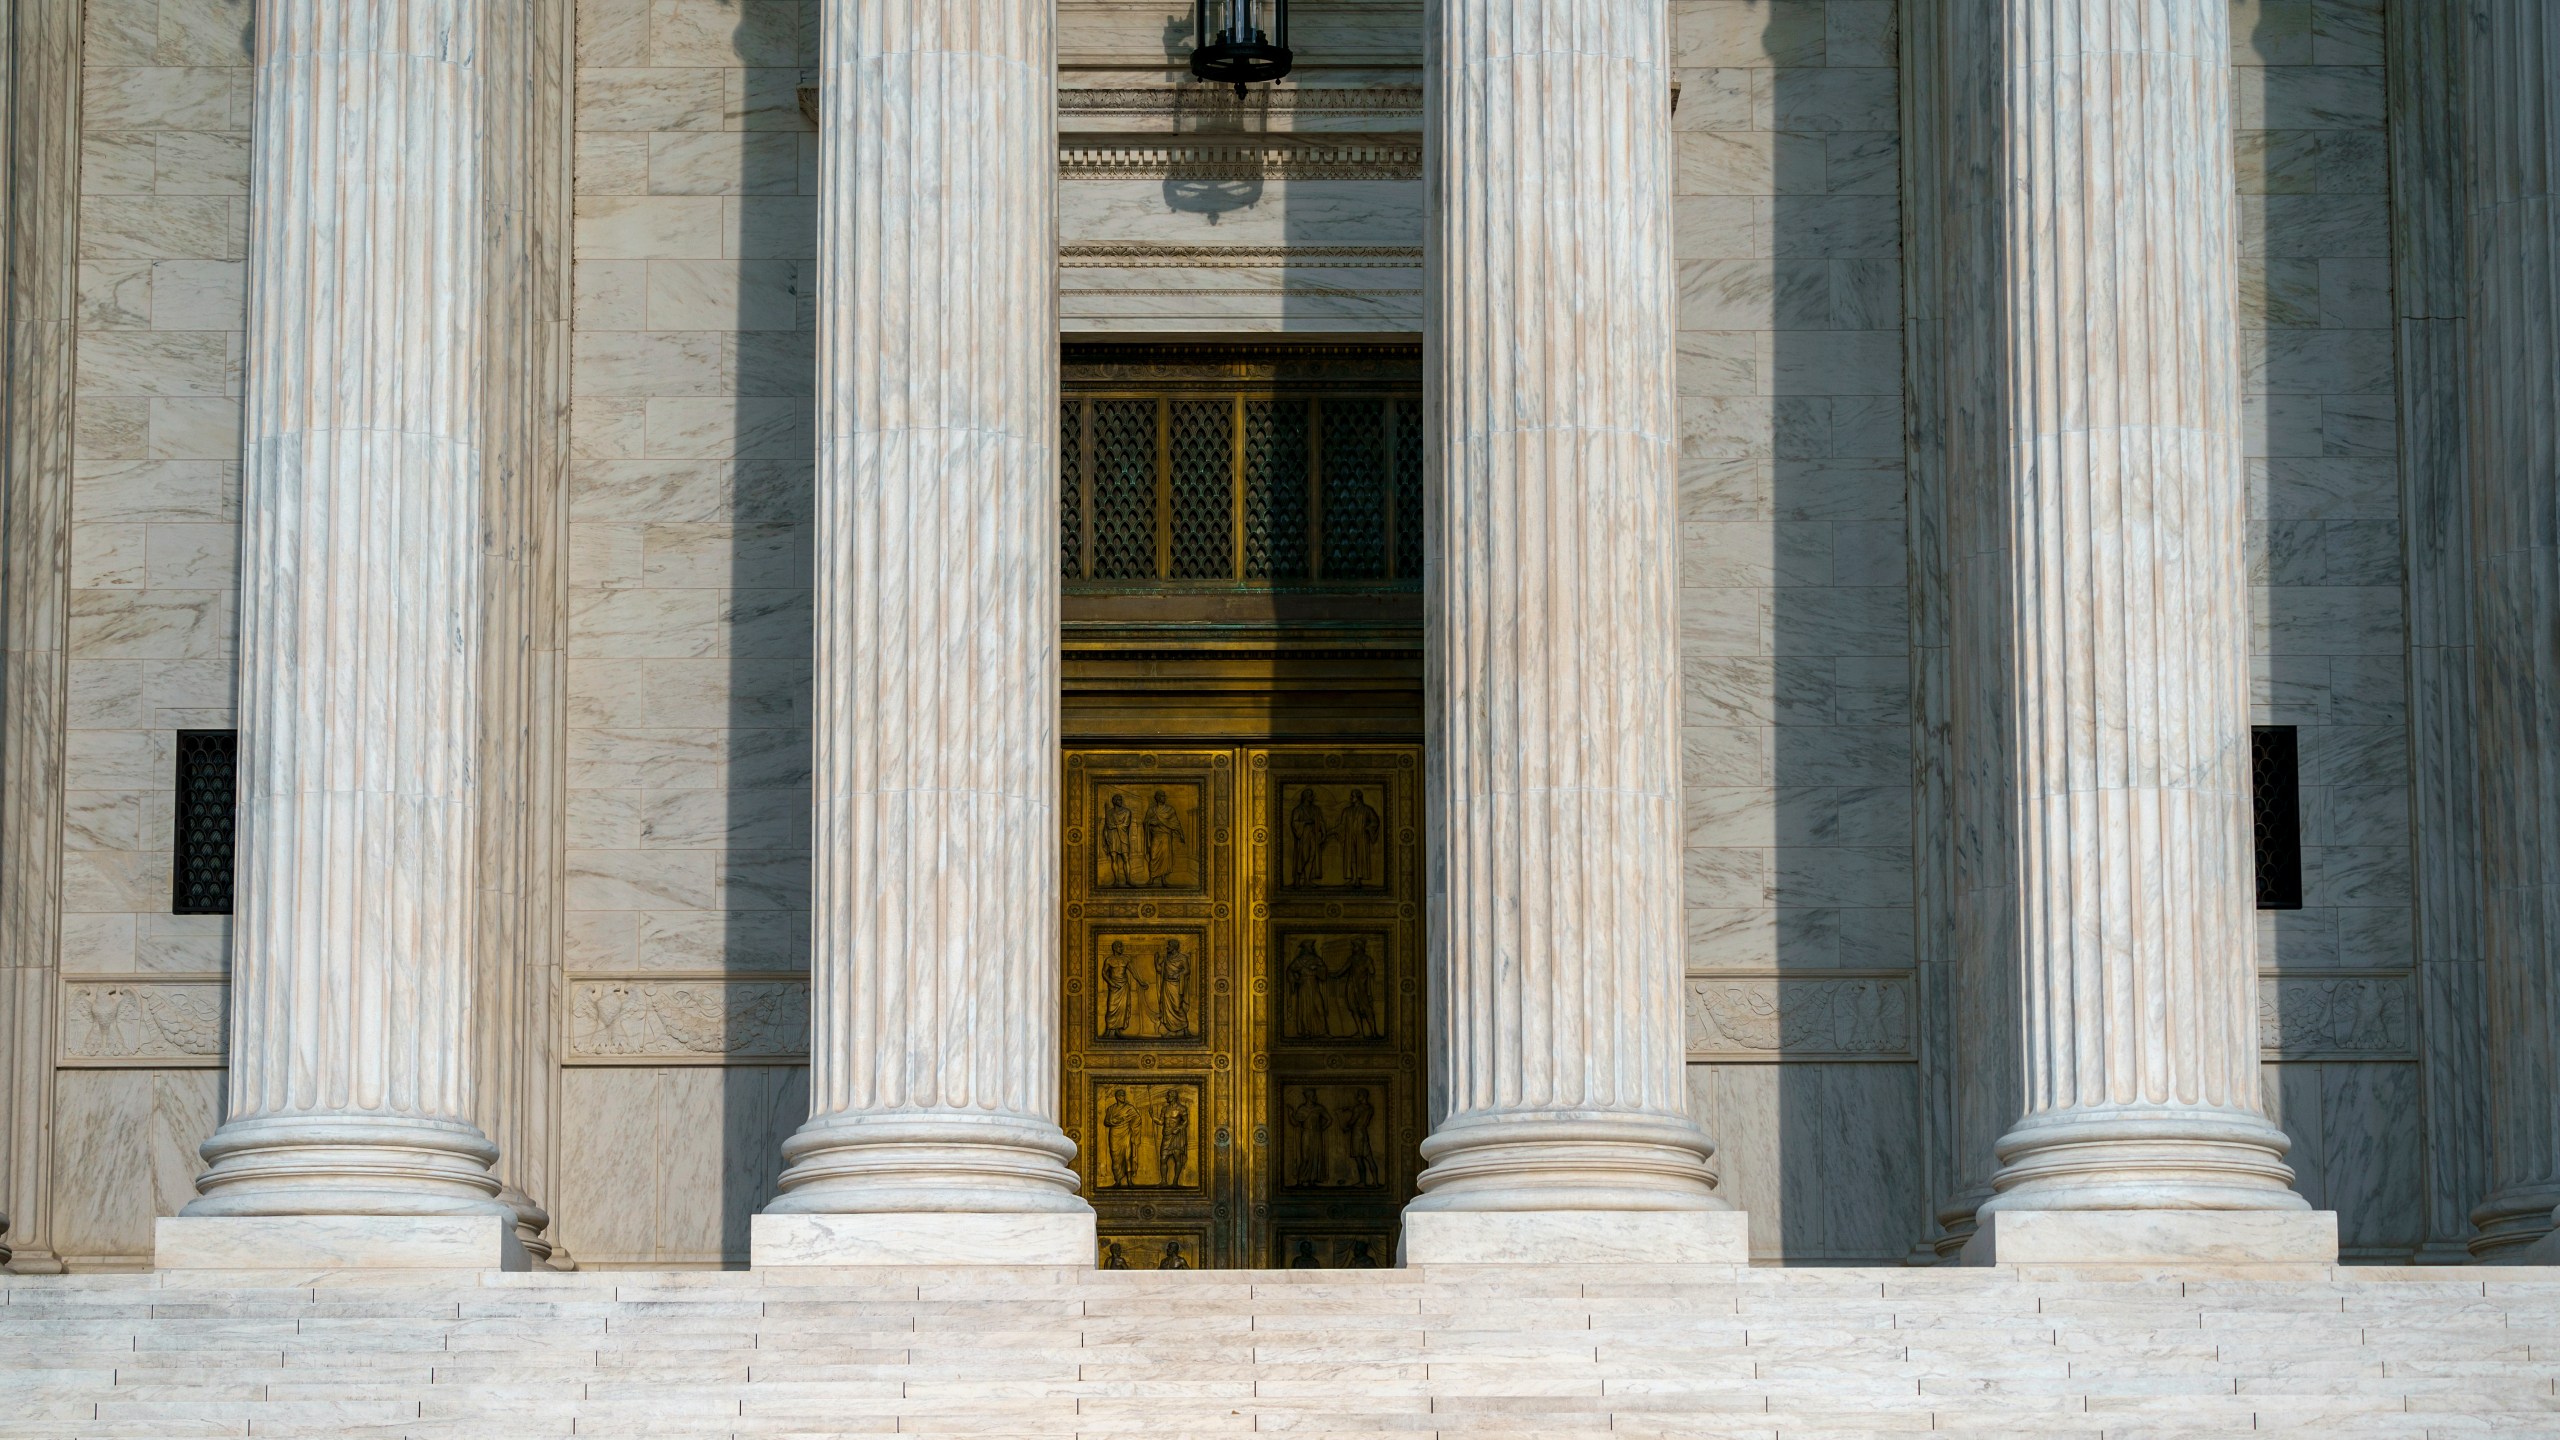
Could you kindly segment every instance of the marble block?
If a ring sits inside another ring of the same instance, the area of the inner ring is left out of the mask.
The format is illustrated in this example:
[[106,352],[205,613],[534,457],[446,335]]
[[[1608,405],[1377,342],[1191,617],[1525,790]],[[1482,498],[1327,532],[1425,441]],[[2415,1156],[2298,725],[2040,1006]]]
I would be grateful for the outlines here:
[[1748,1215],[1736,1210],[1655,1211],[1576,1211],[1408,1210],[1404,1216],[1398,1261],[1405,1266],[1440,1264],[1748,1264]]
[[164,1270],[468,1269],[518,1271],[529,1269],[529,1257],[517,1238],[511,1216],[494,1214],[445,1216],[364,1215],[196,1216],[161,1217],[156,1221],[154,1264]]
[[811,1266],[994,1265],[1095,1267],[1097,1254],[1096,1217],[1085,1211],[1072,1213],[967,1213],[911,1212],[832,1214],[759,1214],[751,1218],[751,1262],[754,1268]]
[[2285,1210],[1991,1210],[1980,1215],[1979,1227],[1960,1253],[1964,1265],[2172,1264],[2223,1265],[2286,1264],[2334,1264],[2338,1257],[2337,1216],[2333,1211]]

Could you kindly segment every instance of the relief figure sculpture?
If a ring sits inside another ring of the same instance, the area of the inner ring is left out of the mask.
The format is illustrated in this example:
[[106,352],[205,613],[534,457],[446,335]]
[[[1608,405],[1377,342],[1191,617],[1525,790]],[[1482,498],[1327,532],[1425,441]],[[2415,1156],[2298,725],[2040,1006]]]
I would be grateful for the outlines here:
[[1287,1119],[1297,1138],[1291,1183],[1304,1186],[1324,1185],[1329,1181],[1328,1149],[1333,1118],[1314,1087],[1301,1088],[1299,1101],[1287,1108]]
[[1381,1183],[1372,1132],[1376,1114],[1366,1087],[1353,1091],[1353,1099],[1340,1118],[1348,1156],[1354,1176],[1352,1183],[1359,1186],[1371,1186]]
[[1174,868],[1174,846],[1189,843],[1180,823],[1179,815],[1169,801],[1166,790],[1157,789],[1142,821],[1145,850],[1146,877],[1141,883],[1158,886],[1170,883]]
[[1181,1099],[1179,1092],[1168,1092],[1158,1111],[1159,1135],[1159,1184],[1183,1186],[1189,1183],[1190,1136],[1190,1112]]
[[70,1045],[71,1053],[87,1056],[131,1056],[142,1048],[140,1006],[132,990],[122,986],[100,986],[87,989],[83,1017],[88,1029],[85,1039]]
[[1295,1250],[1288,1264],[1288,1268],[1295,1269],[1323,1268],[1321,1262],[1315,1253],[1313,1240],[1301,1239],[1296,1242]]
[[1103,994],[1101,1033],[1107,1039],[1124,1038],[1128,1024],[1131,992],[1134,983],[1123,942],[1113,941],[1099,968],[1098,978]]
[[1330,977],[1336,987],[1339,1000],[1358,1037],[1372,1040],[1384,1037],[1377,1002],[1377,964],[1368,949],[1365,938],[1354,938],[1350,952]]
[[1104,1270],[1127,1270],[1132,1268],[1122,1242],[1116,1240],[1108,1241],[1106,1254],[1101,1266]]
[[1186,1270],[1191,1267],[1183,1254],[1178,1241],[1168,1241],[1156,1268],[1160,1270]]
[[1125,1087],[1113,1091],[1113,1103],[1106,1107],[1102,1116],[1105,1144],[1101,1184],[1105,1186],[1133,1186],[1140,1183],[1136,1167],[1138,1108],[1130,1103]]
[[1340,837],[1345,885],[1354,888],[1367,888],[1371,886],[1372,859],[1383,833],[1383,821],[1379,812],[1365,802],[1362,791],[1355,789],[1337,819],[1333,830]]
[[1192,960],[1182,949],[1179,940],[1168,939],[1156,961],[1156,1016],[1159,1033],[1166,1036],[1190,1036],[1195,1033],[1191,1013],[1190,984]]
[[1300,798],[1289,814],[1291,885],[1302,888],[1321,884],[1323,851],[1331,836],[1323,811],[1312,788],[1301,790]]
[[1330,969],[1317,950],[1314,940],[1303,940],[1285,966],[1284,976],[1288,1009],[1288,1034],[1299,1038],[1322,1038],[1329,1030],[1324,992],[1330,979]]
[[1099,825],[1104,868],[1103,884],[1125,888],[1143,882],[1132,878],[1133,850],[1136,817],[1122,796],[1115,792],[1110,796]]

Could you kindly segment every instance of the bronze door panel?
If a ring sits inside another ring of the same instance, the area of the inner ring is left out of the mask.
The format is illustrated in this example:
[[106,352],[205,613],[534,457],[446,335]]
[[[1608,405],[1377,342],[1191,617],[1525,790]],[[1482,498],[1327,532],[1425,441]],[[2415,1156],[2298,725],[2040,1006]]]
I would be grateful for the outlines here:
[[1271,1144],[1263,1263],[1282,1268],[1363,1268],[1392,1265],[1401,1207],[1413,1193],[1423,1130],[1420,755],[1412,746],[1354,748],[1276,747],[1251,753],[1247,770],[1257,825],[1244,885],[1254,924],[1247,951],[1258,958],[1270,1079],[1262,1113]]
[[1243,1263],[1242,1176],[1232,1119],[1242,1101],[1238,948],[1234,916],[1236,755],[1229,749],[1070,751],[1064,769],[1064,1126],[1079,1148],[1076,1165],[1105,1237],[1096,1262],[1110,1268],[1228,1268]]
[[1064,1125],[1079,1147],[1078,1170],[1100,1222],[1104,1268],[1363,1268],[1393,1264],[1398,1211],[1412,1192],[1421,1127],[1419,754],[1410,747],[1077,750],[1067,756],[1064,807]]

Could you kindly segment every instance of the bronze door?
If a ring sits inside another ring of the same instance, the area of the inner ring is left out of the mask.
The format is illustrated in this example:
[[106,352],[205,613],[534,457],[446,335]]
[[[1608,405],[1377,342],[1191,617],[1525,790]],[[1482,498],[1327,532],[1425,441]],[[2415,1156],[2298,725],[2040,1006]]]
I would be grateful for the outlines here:
[[1399,1209],[1412,1192],[1422,1129],[1419,754],[1413,747],[1264,747],[1077,750],[1067,754],[1064,826],[1064,1125],[1079,1147],[1077,1167],[1100,1219],[1100,1263],[1111,1268],[1350,1268],[1392,1265]]

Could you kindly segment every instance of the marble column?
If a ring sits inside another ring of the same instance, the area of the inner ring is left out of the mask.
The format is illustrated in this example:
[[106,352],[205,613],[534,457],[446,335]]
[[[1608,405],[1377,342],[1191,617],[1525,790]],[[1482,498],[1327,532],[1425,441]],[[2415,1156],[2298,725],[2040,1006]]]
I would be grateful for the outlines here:
[[2560,1188],[2560,828],[2560,292],[2560,218],[2552,193],[2560,146],[2560,22],[2547,0],[2467,0],[2468,36],[2462,87],[2468,174],[2468,346],[2462,386],[2469,398],[2473,621],[2486,1008],[2490,1022],[2492,1192],[2476,1212],[2475,1250],[2485,1258],[2554,1262],[2560,1239],[2550,1235]]
[[483,231],[477,0],[271,0],[255,14],[242,556],[240,830],[226,1123],[202,1146],[210,1166],[182,1217],[160,1221],[159,1262],[168,1266],[523,1265],[491,1165],[497,1151],[474,1122],[473,967],[476,758],[479,710]]
[[2469,1263],[2473,1209],[2488,1191],[2487,1015],[2482,998],[2479,777],[2474,738],[2470,480],[2466,451],[2466,181],[2460,96],[2467,4],[2433,0],[2388,5],[2385,31],[2402,534],[2406,578],[2413,931],[2420,992],[2425,1231],[2417,1263]]
[[2335,1222],[2291,1191],[2286,1138],[2263,1111],[2259,1085],[2248,725],[2251,619],[2240,442],[2236,259],[2227,6],[2132,0],[1966,0],[1958,49],[1997,57],[1985,181],[1996,244],[1973,303],[2006,322],[1995,356],[2003,441],[1959,482],[1983,488],[1958,507],[1973,531],[1961,538],[1968,678],[1967,751],[2001,753],[2007,824],[1997,840],[2010,896],[1982,899],[2013,917],[1993,932],[2013,958],[2015,1060],[2023,1111],[1997,1143],[1993,1190],[1962,1253],[1971,1262],[2334,1260]]
[[2007,1036],[2014,1028],[2015,918],[2008,843],[2011,790],[2006,780],[2002,627],[1972,599],[1976,540],[2002,492],[1976,478],[2001,473],[2007,457],[2003,316],[1983,301],[1983,277],[2000,274],[2006,233],[1979,191],[2000,136],[1997,111],[1978,100],[1998,89],[1999,57],[1979,44],[1973,0],[1906,0],[1901,9],[1906,306],[1906,507],[1911,621],[1915,940],[1923,1119],[1936,1229],[1924,1258],[1933,1262],[1957,1256],[1976,1231],[1976,1210],[1992,1193],[1993,1145],[2021,1110]]
[[1095,1263],[1094,1220],[1068,1165],[1074,1150],[1058,1126],[1059,578],[1056,561],[1055,40],[1048,0],[826,0],[822,34],[810,1120],[785,1144],[781,1194],[753,1224],[754,1263]]
[[16,0],[10,9],[6,60],[11,73],[0,85],[0,158],[9,166],[10,192],[0,244],[0,401],[0,492],[0,1259],[11,1273],[61,1273],[54,1245],[55,1053],[63,909],[62,831],[66,796],[65,724],[70,693],[69,642],[81,137],[82,5],[76,0]]
[[1688,1114],[1684,1013],[1676,530],[1675,352],[1666,17],[1655,0],[1438,0],[1426,8],[1427,398],[1433,409],[1426,609],[1433,1132],[1423,1143],[1422,1193],[1404,1213],[1408,1263],[1534,1260],[1742,1261],[1744,1218],[1716,1194],[1708,1141]]

